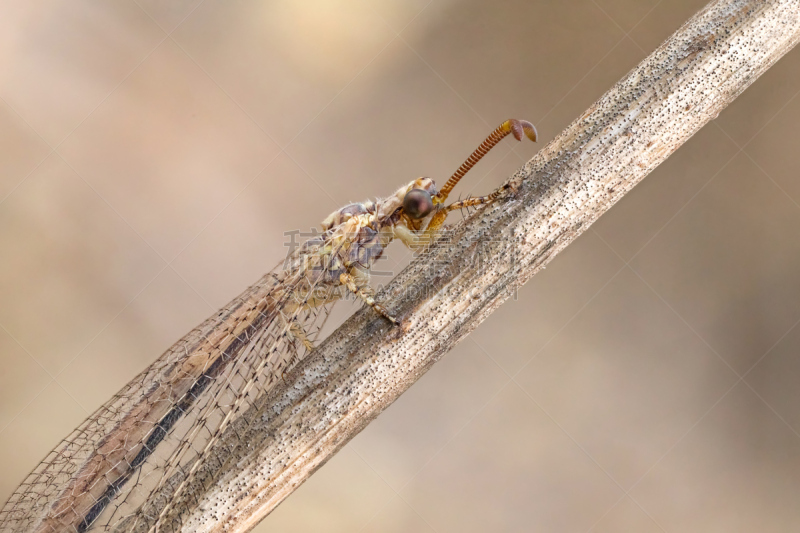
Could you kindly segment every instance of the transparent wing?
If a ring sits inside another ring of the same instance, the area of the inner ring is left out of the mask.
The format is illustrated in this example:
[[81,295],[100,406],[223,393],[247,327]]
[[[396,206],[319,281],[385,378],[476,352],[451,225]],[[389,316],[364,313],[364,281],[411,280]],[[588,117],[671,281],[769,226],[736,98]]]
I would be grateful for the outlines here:
[[[284,271],[282,264],[184,337],[93,414],[51,452],[22,483],[0,511],[0,532],[110,531],[171,530],[160,521],[202,465],[207,451],[239,414],[250,407],[254,398],[268,389],[294,364],[308,353],[307,340],[314,340],[334,300],[324,298],[306,306],[323,276],[310,277],[296,268],[294,273]],[[293,259],[302,263],[303,249]]]

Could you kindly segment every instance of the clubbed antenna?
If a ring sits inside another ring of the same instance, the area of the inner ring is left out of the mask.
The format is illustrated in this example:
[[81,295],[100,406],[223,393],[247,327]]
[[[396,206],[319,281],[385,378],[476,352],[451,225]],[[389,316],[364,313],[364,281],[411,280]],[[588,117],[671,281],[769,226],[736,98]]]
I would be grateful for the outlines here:
[[536,143],[538,135],[535,126],[528,121],[515,119],[509,119],[502,124],[484,140],[484,141],[469,157],[448,180],[434,199],[435,203],[442,203],[462,177],[503,138],[510,133],[520,142],[524,135]]

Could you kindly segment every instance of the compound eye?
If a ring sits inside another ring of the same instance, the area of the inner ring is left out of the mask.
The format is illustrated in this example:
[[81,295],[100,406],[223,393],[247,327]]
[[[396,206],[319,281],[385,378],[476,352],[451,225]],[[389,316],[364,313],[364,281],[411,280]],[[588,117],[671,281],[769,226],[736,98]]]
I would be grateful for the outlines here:
[[431,213],[433,209],[433,204],[431,195],[427,191],[420,189],[412,189],[404,196],[403,207],[406,214],[413,219],[420,219],[425,217]]

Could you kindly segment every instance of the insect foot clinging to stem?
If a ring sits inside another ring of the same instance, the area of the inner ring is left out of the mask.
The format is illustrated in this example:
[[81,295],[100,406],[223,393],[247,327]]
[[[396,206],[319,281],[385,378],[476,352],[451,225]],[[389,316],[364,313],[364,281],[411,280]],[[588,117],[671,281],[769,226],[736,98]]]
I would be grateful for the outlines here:
[[[419,178],[401,187],[392,195],[386,198],[347,205],[331,213],[322,223],[323,234],[309,241],[299,250],[298,259],[290,269],[294,275],[301,275],[313,289],[313,295],[304,292],[300,298],[295,297],[298,307],[309,308],[332,302],[344,296],[343,290],[350,292],[394,324],[400,323],[374,297],[373,291],[369,284],[371,267],[382,254],[387,245],[396,238],[413,251],[421,251],[431,243],[444,223],[450,211],[490,203],[500,198],[511,187],[507,184],[485,196],[473,197],[446,205],[445,200],[462,177],[503,138],[510,133],[520,142],[524,137],[537,142],[537,131],[531,123],[523,120],[511,119],[504,122],[486,138],[439,190],[432,179],[425,177]],[[296,338],[307,344],[306,336],[291,327]]]

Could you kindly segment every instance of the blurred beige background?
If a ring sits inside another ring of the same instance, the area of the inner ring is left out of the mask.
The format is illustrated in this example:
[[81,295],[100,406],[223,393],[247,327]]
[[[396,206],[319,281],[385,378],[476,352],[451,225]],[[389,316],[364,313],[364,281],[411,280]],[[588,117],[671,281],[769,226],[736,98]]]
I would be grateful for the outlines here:
[[[302,0],[171,0],[20,0],[0,2],[0,494],[1,501],[57,442],[167,347],[283,258],[286,229],[307,229],[346,202],[382,195],[420,174],[444,180],[497,124],[509,117],[529,118],[540,129],[540,145],[504,143],[468,176],[460,192],[485,193],[495,187],[705,4],[705,0]],[[491,531],[604,532],[780,532],[800,530],[800,275],[800,149],[800,50],[792,51],[599,221],[496,313],[256,528],[261,532],[474,532]],[[392,260],[402,265],[408,255],[399,243],[390,248]]]

